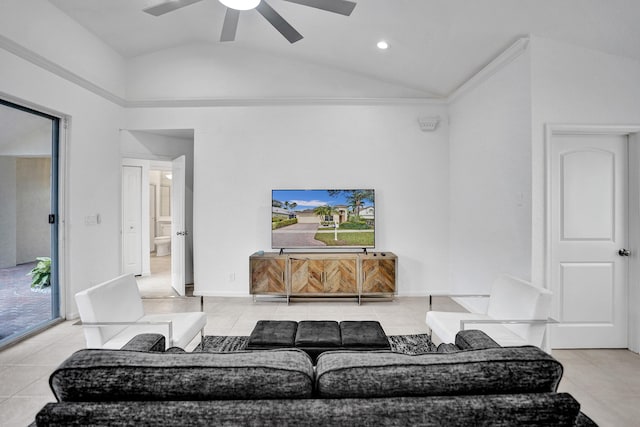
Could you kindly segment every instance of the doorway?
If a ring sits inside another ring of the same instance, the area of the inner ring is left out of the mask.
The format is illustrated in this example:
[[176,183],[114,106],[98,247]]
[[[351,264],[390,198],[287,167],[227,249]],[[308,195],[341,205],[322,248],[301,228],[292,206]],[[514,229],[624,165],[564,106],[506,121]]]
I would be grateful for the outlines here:
[[[123,271],[136,275],[142,298],[159,298],[183,296],[191,293],[193,277],[192,239],[188,231],[191,227],[193,211],[193,130],[138,131],[123,131],[121,142],[123,158],[122,230],[123,234]],[[135,244],[131,244],[126,236],[128,224],[128,212],[132,213],[139,225]],[[125,186],[127,169],[140,173],[140,184],[136,180],[135,190],[130,190]],[[131,249],[140,255],[140,261],[134,270],[127,270],[126,257]]]
[[172,184],[172,162],[160,161],[151,161],[148,176],[149,233],[147,237],[149,242],[149,275],[142,275],[137,277],[138,286],[142,295],[146,297],[163,297],[180,295],[172,287],[172,253],[171,249],[172,241],[172,214],[171,210]]
[[613,127],[565,127],[549,126],[547,137],[547,253],[546,272],[548,286],[554,293],[552,316],[561,323],[550,328],[550,348],[633,348],[637,325],[632,321],[635,310],[632,295],[635,291],[634,271],[638,268],[637,238],[633,232],[640,224],[638,205],[638,165],[636,139],[632,134],[638,130]]
[[38,330],[45,328],[59,319],[58,252],[58,178],[59,118],[4,100],[0,101],[0,347],[10,344]]

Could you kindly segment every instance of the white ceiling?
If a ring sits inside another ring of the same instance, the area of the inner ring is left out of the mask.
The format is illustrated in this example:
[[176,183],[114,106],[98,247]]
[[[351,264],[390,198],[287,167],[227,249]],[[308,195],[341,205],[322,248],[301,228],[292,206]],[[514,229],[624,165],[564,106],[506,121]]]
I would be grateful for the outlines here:
[[[445,96],[449,94],[519,38],[531,34],[640,60],[640,0],[353,0],[358,3],[351,16],[347,17],[280,0],[268,0],[269,4],[306,38],[291,45],[255,10],[241,12],[236,41],[229,45],[247,52],[258,50],[272,56],[320,64],[358,75],[409,88],[426,96]],[[167,0],[49,0],[53,4],[100,38],[123,56],[129,58],[192,43],[218,43],[226,8],[216,0],[205,0],[156,18],[141,11],[145,8]],[[386,51],[380,51],[374,45],[381,39],[386,39],[391,47]]]

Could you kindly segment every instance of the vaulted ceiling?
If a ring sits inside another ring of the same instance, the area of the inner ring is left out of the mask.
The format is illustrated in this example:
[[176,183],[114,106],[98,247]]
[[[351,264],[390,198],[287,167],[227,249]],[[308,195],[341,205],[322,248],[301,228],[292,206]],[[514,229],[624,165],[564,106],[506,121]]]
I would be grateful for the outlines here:
[[[161,3],[167,0],[49,0],[57,7],[101,39],[127,59],[167,49],[195,43],[204,43],[250,53],[259,52],[274,59],[304,61],[405,88],[425,97],[439,97],[448,95],[519,38],[530,34],[640,60],[640,0],[353,0],[358,4],[348,17],[280,0],[268,0],[269,4],[303,35],[304,39],[290,45],[256,10],[241,11],[235,42],[219,42],[226,7],[217,0],[205,0],[158,17],[142,12],[144,8]],[[382,38],[388,42],[389,49],[382,51],[375,46]]]

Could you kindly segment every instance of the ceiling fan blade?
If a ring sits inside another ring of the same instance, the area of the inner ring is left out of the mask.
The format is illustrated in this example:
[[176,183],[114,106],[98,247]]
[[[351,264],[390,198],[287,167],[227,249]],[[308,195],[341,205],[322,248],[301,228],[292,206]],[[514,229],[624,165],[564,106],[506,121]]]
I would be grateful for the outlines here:
[[272,26],[282,34],[290,43],[294,43],[304,37],[299,33],[280,15],[269,5],[266,1],[262,0],[256,8],[261,15],[270,22]]
[[352,13],[357,3],[351,1],[343,0],[284,0],[289,2],[303,5],[319,9],[348,16]]
[[203,0],[174,0],[172,1],[167,1],[158,5],[143,9],[143,11],[154,16],[159,16],[167,13],[184,7],[201,1]]
[[234,41],[235,39],[240,13],[240,11],[231,8],[227,8],[224,21],[221,35],[220,40],[222,42],[230,41]]

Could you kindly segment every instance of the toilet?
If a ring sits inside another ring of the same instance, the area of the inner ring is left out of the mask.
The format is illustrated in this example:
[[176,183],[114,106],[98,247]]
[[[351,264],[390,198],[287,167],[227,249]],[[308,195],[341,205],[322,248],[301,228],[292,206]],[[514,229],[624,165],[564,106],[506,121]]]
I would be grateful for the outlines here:
[[170,255],[171,251],[171,236],[159,236],[154,239],[154,242],[156,250],[156,256],[165,256]]
[[171,234],[172,230],[170,221],[159,221],[159,234],[154,240],[156,251],[156,256],[166,256],[171,254]]

